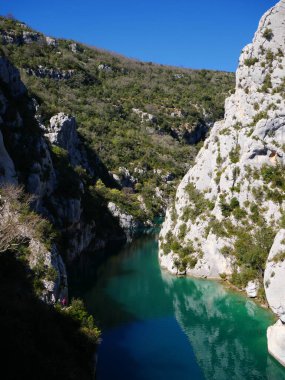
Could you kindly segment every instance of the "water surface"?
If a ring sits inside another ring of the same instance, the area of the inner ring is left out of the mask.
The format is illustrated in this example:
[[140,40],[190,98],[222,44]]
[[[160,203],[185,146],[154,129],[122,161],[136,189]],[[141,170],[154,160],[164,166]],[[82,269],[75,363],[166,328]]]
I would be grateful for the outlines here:
[[[213,281],[185,278],[177,278],[162,270],[158,265],[157,244],[156,236],[147,236],[138,239],[108,260],[96,272],[91,262],[85,263],[77,273],[73,274],[75,295],[81,296],[103,329],[102,341],[98,355],[98,373],[97,380],[184,380],[215,379],[219,380],[254,379],[285,380],[285,370],[267,353],[266,328],[274,322],[272,314],[258,306],[253,302]],[[84,277],[86,282],[77,282]]]

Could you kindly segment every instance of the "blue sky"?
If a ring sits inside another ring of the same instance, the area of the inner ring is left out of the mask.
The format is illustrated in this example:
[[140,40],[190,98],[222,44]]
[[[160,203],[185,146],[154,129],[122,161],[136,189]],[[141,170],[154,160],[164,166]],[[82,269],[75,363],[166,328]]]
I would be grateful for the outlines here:
[[0,15],[11,13],[18,19],[25,22],[30,26],[51,36],[68,38],[120,53],[126,56],[142,60],[185,67],[214,69],[231,71],[235,71],[241,49],[251,41],[259,20],[263,13],[277,2],[276,0],[104,0],[1,0],[0,7]]

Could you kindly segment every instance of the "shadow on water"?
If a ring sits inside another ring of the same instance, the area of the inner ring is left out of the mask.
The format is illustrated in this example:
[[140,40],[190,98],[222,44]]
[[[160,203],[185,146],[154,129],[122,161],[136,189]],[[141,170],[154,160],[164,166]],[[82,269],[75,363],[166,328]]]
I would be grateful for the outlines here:
[[[118,279],[123,283],[123,277],[128,284],[130,278],[135,278],[139,270],[135,267],[129,268],[125,268],[120,265],[121,261],[132,257],[134,249],[139,250],[145,247],[146,241],[153,242],[153,235],[144,235],[144,237],[133,241],[131,244],[127,244],[122,248],[117,246],[100,251],[88,253],[79,257],[68,269],[70,282],[69,287],[71,297],[79,297],[84,300],[89,312],[93,314],[99,326],[104,329],[111,328],[118,325],[134,322],[139,320],[138,316],[131,312],[123,303],[119,302],[117,298],[108,292],[108,285],[112,279]],[[122,287],[118,284],[118,291]]]

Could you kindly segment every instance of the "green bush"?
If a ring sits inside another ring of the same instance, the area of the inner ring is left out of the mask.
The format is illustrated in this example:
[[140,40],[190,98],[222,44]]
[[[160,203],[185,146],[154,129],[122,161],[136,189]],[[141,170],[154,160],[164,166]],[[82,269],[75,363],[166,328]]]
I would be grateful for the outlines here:
[[263,37],[269,41],[273,38],[274,35],[272,29],[268,28],[266,28],[263,34]]
[[258,113],[254,116],[252,124],[254,127],[260,120],[264,119],[267,119],[268,118],[268,114],[267,111],[262,111]]
[[240,154],[240,149],[241,149],[239,144],[237,144],[236,147],[231,150],[229,154],[230,159],[232,163],[237,163],[239,162]]
[[267,93],[271,88],[272,90],[272,86],[271,75],[269,74],[267,74],[264,80],[263,84],[261,88],[261,92]]
[[259,60],[259,59],[255,57],[253,58],[248,58],[244,60],[245,65],[249,67],[253,66],[254,64],[255,66],[255,62],[256,64]]
[[240,208],[239,202],[237,198],[235,197],[233,198],[232,198],[229,204],[225,202],[223,198],[221,198],[220,205],[221,210],[224,217],[226,217],[230,216],[233,211]]
[[234,244],[234,255],[236,256],[238,265],[243,266],[250,269],[255,272],[262,277],[265,268],[265,264],[275,236],[275,233],[273,229],[264,225],[256,230],[253,235],[245,228],[240,228],[237,232],[237,238]]
[[89,339],[95,343],[98,343],[99,338],[101,333],[99,329],[95,324],[93,316],[89,315],[86,309],[82,300],[78,299],[72,299],[71,303],[70,304],[67,308],[62,309],[62,312],[67,314],[68,315],[76,321],[80,323],[82,332],[87,335]]
[[212,211],[215,205],[215,204],[204,196],[200,191],[196,189],[194,183],[190,183],[184,188],[187,193],[192,204],[188,206],[184,209],[182,219],[186,222],[189,218],[191,221],[195,221],[203,212]]

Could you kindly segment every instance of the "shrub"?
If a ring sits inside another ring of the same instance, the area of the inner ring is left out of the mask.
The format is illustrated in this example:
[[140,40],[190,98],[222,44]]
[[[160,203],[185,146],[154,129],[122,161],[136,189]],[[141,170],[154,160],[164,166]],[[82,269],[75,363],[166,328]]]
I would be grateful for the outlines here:
[[187,225],[184,223],[180,226],[179,231],[178,238],[181,240],[183,240],[185,237],[187,230]]
[[265,264],[275,236],[275,233],[271,227],[262,226],[255,231],[254,236],[251,235],[246,228],[242,228],[238,230],[237,234],[237,238],[234,244],[234,255],[236,256],[238,264],[245,267],[258,272],[262,277],[265,266]]
[[252,123],[253,126],[255,126],[259,121],[263,119],[267,119],[268,117],[268,113],[266,111],[262,111],[258,113],[254,116]]
[[259,60],[259,59],[255,57],[253,58],[248,58],[244,60],[245,65],[249,67],[253,66],[254,64],[255,66],[255,62],[256,64]]
[[233,148],[229,154],[230,159],[232,163],[237,163],[239,162],[240,154],[240,146],[238,143],[235,148]]
[[270,41],[273,37],[274,35],[272,29],[268,28],[266,28],[263,34],[263,36],[266,40]]
[[81,331],[88,336],[89,339],[95,343],[98,343],[99,338],[101,333],[99,329],[95,324],[93,316],[89,315],[84,305],[82,300],[78,299],[72,299],[70,306],[66,308],[64,308],[62,312],[67,314],[68,315],[76,321],[80,323],[81,327]]
[[221,210],[224,217],[226,217],[230,216],[233,211],[238,208],[239,208],[239,202],[237,198],[235,197],[233,198],[232,198],[229,204],[225,202],[223,198],[221,198],[220,205]]
[[263,84],[261,88],[261,91],[265,93],[269,92],[269,91],[272,87],[271,75],[269,74],[267,74],[264,80]]
[[[280,251],[279,253],[274,256],[273,260],[275,263],[282,262],[285,260],[285,251]],[[272,275],[271,277],[273,277]]]

